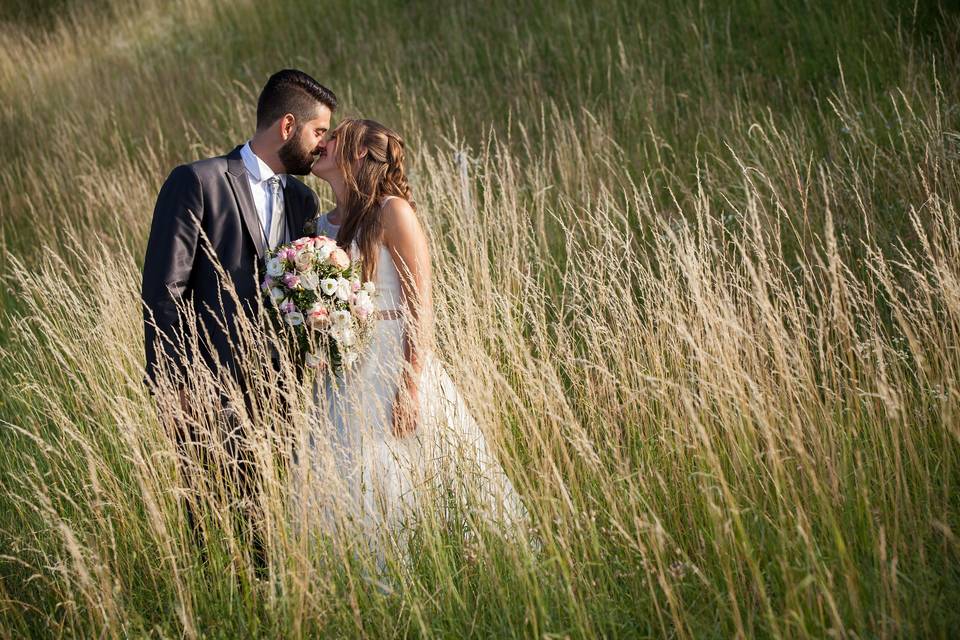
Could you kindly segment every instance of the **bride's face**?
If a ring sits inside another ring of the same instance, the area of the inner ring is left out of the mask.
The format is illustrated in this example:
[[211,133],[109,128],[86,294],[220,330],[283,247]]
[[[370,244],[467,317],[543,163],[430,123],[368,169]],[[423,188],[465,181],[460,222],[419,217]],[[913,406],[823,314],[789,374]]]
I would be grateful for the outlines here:
[[328,177],[339,172],[337,161],[337,156],[338,152],[337,147],[336,131],[328,133],[328,139],[321,149],[319,156],[312,166],[311,171],[313,175],[322,178]]

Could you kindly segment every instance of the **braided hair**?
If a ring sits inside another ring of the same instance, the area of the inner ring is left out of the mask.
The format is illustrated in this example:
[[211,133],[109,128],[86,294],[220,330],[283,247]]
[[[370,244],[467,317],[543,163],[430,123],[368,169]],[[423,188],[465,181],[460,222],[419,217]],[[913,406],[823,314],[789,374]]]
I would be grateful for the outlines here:
[[336,240],[341,247],[349,247],[355,240],[360,251],[364,279],[372,279],[376,269],[378,246],[382,239],[383,227],[380,212],[382,200],[389,195],[403,198],[415,209],[404,166],[405,152],[403,140],[397,133],[372,120],[346,119],[341,122],[331,134],[337,141],[337,165],[344,176],[348,191],[341,218],[342,222]]

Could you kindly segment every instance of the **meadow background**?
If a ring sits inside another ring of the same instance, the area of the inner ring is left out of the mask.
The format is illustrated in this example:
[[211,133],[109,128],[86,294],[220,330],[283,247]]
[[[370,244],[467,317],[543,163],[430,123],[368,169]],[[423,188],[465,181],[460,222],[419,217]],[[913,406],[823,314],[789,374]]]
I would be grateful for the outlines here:
[[[956,3],[851,0],[847,2],[704,1],[274,2],[191,0],[5,0],[0,6],[0,350],[0,637],[949,637],[960,627],[960,34]],[[355,556],[296,540],[280,517],[271,521],[271,588],[249,580],[247,548],[228,534],[201,560],[183,527],[170,446],[142,384],[139,272],[157,189],[176,164],[228,151],[251,135],[257,93],[270,72],[289,65],[304,69],[338,92],[346,115],[373,117],[401,131],[408,143],[415,200],[433,241],[440,351],[531,510],[536,544],[435,528],[420,536],[413,564],[393,563],[383,588]]]

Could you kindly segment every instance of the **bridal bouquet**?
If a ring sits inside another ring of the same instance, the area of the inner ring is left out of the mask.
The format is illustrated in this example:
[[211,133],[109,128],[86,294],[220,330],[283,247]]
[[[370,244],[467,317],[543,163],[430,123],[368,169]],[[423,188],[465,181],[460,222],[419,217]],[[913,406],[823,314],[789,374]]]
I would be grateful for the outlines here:
[[332,239],[322,236],[314,238],[304,237],[270,251],[266,260],[266,274],[261,286],[272,315],[292,331],[307,367],[320,370],[328,367],[337,372],[354,364],[368,343],[373,323],[375,285],[371,282],[361,282],[360,261],[352,261],[347,253]]

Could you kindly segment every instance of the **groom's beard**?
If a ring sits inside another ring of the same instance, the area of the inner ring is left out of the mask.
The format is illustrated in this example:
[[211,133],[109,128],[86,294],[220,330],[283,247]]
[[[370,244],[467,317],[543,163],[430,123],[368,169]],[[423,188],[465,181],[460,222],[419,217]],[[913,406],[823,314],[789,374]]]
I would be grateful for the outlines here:
[[302,176],[310,173],[313,164],[316,160],[318,155],[300,146],[300,128],[298,127],[295,131],[293,136],[282,145],[278,151],[278,156],[285,168],[287,174]]

